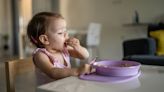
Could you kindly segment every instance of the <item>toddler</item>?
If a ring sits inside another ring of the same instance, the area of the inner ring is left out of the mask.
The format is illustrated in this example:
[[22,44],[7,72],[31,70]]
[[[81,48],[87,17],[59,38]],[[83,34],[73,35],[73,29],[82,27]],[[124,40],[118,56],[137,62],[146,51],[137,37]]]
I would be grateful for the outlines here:
[[75,38],[70,38],[66,30],[66,22],[65,20],[60,14],[48,12],[43,12],[36,14],[31,20],[28,25],[27,30],[27,34],[30,40],[37,48],[34,52],[33,55],[33,61],[36,67],[36,69],[38,84],[41,84],[49,82],[55,80],[63,78],[70,76],[78,76],[82,74],[88,74],[91,72],[91,68],[89,64],[84,64],[77,68],[71,68],[70,61],[70,56],[73,57],[81,59],[86,59],[89,57],[89,53],[88,52],[85,48],[81,46],[79,40]]

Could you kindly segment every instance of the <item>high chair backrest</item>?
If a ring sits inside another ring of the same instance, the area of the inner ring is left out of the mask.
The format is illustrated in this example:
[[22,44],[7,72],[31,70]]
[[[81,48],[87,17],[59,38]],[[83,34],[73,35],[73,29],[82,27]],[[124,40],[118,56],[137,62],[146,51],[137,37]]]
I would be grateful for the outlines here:
[[32,59],[32,57],[28,57],[30,58],[20,59],[10,60],[5,62],[6,81],[7,92],[15,92],[15,80],[16,76],[20,75],[21,74],[26,72],[33,71],[34,69],[34,65]]

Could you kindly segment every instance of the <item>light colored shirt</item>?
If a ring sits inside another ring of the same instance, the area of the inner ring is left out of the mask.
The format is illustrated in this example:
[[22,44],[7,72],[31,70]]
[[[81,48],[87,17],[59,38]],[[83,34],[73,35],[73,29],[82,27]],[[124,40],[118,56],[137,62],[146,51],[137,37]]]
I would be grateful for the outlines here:
[[[66,66],[63,64],[56,58],[44,48],[37,48],[33,53],[33,57],[36,53],[36,52],[40,51],[41,52],[48,56],[50,60],[50,61],[53,65],[54,67],[59,68],[70,68],[71,67],[70,60],[70,56],[67,50],[68,49],[64,49],[62,53],[62,55],[65,61],[66,61],[66,65],[68,66]],[[36,67],[35,66],[36,70],[35,68],[36,75],[37,85],[39,85],[44,84],[50,82],[55,80],[53,79],[52,79],[49,77],[38,68]],[[37,62],[36,60],[35,62]]]

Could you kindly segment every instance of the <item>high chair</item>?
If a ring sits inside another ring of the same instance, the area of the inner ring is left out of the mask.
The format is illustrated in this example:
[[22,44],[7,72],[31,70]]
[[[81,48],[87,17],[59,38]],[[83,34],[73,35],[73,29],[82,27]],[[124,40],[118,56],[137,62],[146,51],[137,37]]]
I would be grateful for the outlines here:
[[7,92],[15,92],[15,80],[16,76],[21,75],[19,74],[25,73],[30,71],[34,71],[34,65],[31,57],[23,59],[18,59],[10,60],[5,62],[5,66],[6,80],[6,84]]

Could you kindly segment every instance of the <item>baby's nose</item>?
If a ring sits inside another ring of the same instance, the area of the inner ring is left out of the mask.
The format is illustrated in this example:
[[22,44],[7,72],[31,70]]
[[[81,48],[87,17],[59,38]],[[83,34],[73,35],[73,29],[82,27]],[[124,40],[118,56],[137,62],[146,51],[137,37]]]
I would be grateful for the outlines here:
[[65,33],[65,40],[68,40],[69,38],[69,37],[68,33]]

